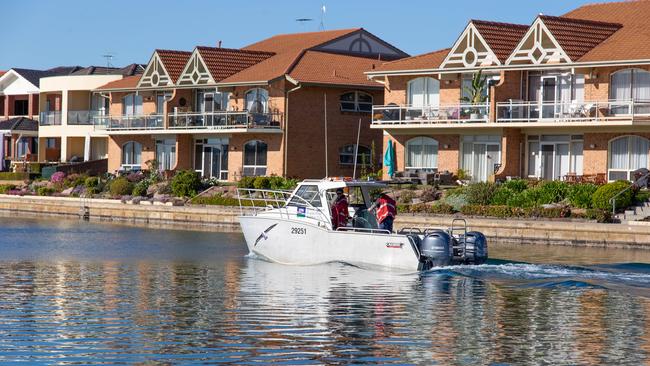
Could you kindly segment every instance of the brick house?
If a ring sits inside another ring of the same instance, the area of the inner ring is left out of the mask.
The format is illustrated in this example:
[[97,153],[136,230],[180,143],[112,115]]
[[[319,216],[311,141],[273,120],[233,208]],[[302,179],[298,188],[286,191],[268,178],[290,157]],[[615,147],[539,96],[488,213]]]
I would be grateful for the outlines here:
[[[370,169],[371,163],[379,169],[381,154],[381,130],[369,129],[372,104],[383,104],[383,87],[367,78],[364,72],[387,60],[394,60],[409,56],[363,29],[352,29],[278,35],[239,49],[216,47],[197,47],[192,51],[155,50],[142,75],[115,81],[95,89],[95,93],[110,98],[110,116],[104,117],[100,124],[109,136],[109,171],[146,168],[147,161],[155,160],[162,170],[192,169],[207,177],[233,181],[243,176],[272,175],[305,178],[318,178],[326,176],[352,176],[354,153],[359,119],[361,126],[358,169]],[[377,147],[374,155],[370,152],[373,145]]]
[[[648,29],[647,20],[650,16],[650,1],[630,1],[582,6],[561,16],[538,15],[531,25],[509,24],[471,19],[451,48],[385,63],[365,74],[385,87],[384,104],[373,106],[372,129],[384,131],[384,151],[389,140],[395,143],[398,170],[445,171],[456,173],[462,168],[475,181],[521,177],[551,180],[573,180],[598,181],[630,179],[632,170],[649,167],[650,133],[650,52],[644,30]],[[472,81],[479,70],[486,79],[484,88],[472,91]]]

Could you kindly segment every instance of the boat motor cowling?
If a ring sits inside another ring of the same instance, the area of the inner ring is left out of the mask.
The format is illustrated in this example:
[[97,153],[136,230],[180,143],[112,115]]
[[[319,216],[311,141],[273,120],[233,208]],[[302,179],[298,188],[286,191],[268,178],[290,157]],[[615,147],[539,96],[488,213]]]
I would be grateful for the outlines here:
[[424,237],[418,245],[418,248],[421,256],[420,261],[427,264],[425,267],[430,266],[447,266],[451,264],[453,256],[453,248],[452,244],[453,239],[446,231],[440,230],[435,230],[426,233]]
[[466,244],[465,258],[468,263],[478,264],[482,264],[486,262],[488,255],[487,241],[485,236],[479,232],[473,231],[467,233],[465,238]]

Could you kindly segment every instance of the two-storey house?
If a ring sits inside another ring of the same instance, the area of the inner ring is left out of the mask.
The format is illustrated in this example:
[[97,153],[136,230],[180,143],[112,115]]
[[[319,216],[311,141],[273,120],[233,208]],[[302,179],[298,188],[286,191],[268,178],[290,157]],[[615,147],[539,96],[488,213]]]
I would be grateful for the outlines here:
[[649,167],[650,133],[650,53],[647,20],[650,16],[650,1],[631,1],[586,5],[561,16],[538,15],[530,25],[512,24],[475,20],[469,22],[455,43],[448,49],[386,63],[366,73],[385,88],[384,105],[374,105],[372,128],[384,131],[384,150],[390,140],[395,145],[398,171],[462,171],[477,181],[518,177],[558,180],[602,181],[631,178],[633,170]]

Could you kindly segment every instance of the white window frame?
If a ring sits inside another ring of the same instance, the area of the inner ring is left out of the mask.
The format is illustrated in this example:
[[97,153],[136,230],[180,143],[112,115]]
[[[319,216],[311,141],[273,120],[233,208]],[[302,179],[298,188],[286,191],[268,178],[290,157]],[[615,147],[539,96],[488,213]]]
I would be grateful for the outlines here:
[[[121,98],[122,104],[122,114],[125,116],[139,116],[143,114],[143,97],[136,93],[131,93]],[[131,100],[130,108],[127,107],[126,101],[127,99]],[[138,106],[138,100],[139,102],[139,109]]]
[[[436,107],[440,105],[440,82],[438,79],[431,77],[419,77],[408,81],[407,86],[407,104],[413,106],[414,106],[413,100],[412,85],[416,82],[422,80],[424,83],[424,87],[423,91],[424,99],[422,105],[416,105],[421,107],[430,106]],[[434,81],[434,84],[437,84],[437,90],[429,91],[429,85],[428,81],[429,79]],[[433,100],[431,100],[433,96]]]
[[[215,178],[221,181],[227,181],[229,172],[228,169],[228,160],[229,142],[228,138],[222,138],[214,139],[211,138],[207,139],[195,139],[194,144],[193,162],[195,171],[205,178]],[[206,155],[204,148],[206,146],[219,149],[221,153],[219,176],[211,176],[212,172],[210,171],[208,175],[204,170]],[[201,159],[200,166],[196,167],[196,149],[199,145],[201,148]],[[226,161],[224,166],[223,162],[223,158],[224,154]]]
[[[350,112],[371,113],[372,111],[372,107],[374,99],[372,95],[366,92],[360,91],[347,91],[349,92],[342,93],[339,98],[340,110],[343,112]],[[371,102],[362,102],[358,99],[360,95],[364,95],[370,97]],[[342,100],[343,96],[349,95],[350,94],[354,94],[354,100],[352,101]],[[354,103],[354,108],[352,109],[344,107],[343,103],[344,104]],[[360,105],[365,105],[371,107],[367,110],[362,110]]]
[[[621,135],[609,140],[608,145],[607,175],[607,180],[611,182],[610,176],[610,172],[617,172],[626,173],[627,180],[633,181],[632,173],[636,170],[642,168],[648,168],[648,166],[644,167],[634,168],[632,169],[630,165],[631,157],[631,147],[633,139],[634,138],[642,139],[647,141],[650,146],[650,140],[642,136],[634,135]],[[624,138],[628,138],[627,149],[627,169],[611,169],[612,161],[612,144],[613,142]],[[647,164],[645,165],[650,165],[650,152],[646,150],[646,158]]]
[[[177,162],[177,158],[176,139],[157,139],[156,142],[156,159],[158,164],[158,168],[160,171],[171,170],[175,168]],[[162,162],[158,157],[162,154],[163,156]],[[163,151],[160,151],[161,147],[163,148]],[[168,158],[166,156],[168,155],[172,155]],[[170,164],[166,164],[167,161]]]
[[[537,179],[541,179],[542,174],[541,163],[541,157],[542,145],[553,145],[553,162],[555,164],[558,144],[568,144],[569,173],[574,173],[577,175],[584,175],[584,134],[581,139],[577,137],[582,135],[565,134],[561,135],[555,134],[533,134],[526,136],[525,145],[526,154],[525,159],[525,174],[528,178]],[[574,144],[581,143],[583,144],[583,151],[582,155],[583,159],[582,165],[583,171],[578,173],[574,164]],[[530,144],[533,143],[537,143],[538,145],[537,151],[535,151],[536,161],[536,165],[534,168],[535,174],[532,175],[528,174],[530,167],[530,159],[531,155]],[[542,139],[542,136],[563,136],[568,135],[569,139],[551,141]],[[531,137],[535,137],[537,139],[528,139]],[[552,171],[556,171],[554,166]]]
[[[438,169],[439,147],[439,142],[435,139],[431,137],[425,136],[417,136],[406,141],[405,146],[405,165],[404,163],[405,169],[411,170],[415,170],[432,171]],[[436,146],[435,159],[434,157],[435,162],[434,166],[427,166],[429,167],[421,166],[409,166],[410,145],[414,143],[416,140],[420,140],[423,142],[419,146],[424,146],[424,141],[430,140],[434,143],[430,145]]]
[[[268,113],[269,107],[269,94],[267,89],[261,88],[253,88],[245,92],[244,96],[244,100],[245,106],[247,111],[250,111],[249,105],[249,95],[254,95],[253,102],[258,102],[262,103],[263,111],[259,112],[259,111],[254,113]],[[264,97],[261,100],[260,97]]]
[[[142,144],[136,141],[131,140],[126,142],[122,145],[121,158],[121,168],[124,170],[129,170],[140,169],[142,164]],[[125,162],[125,150],[129,144],[133,144],[132,157],[133,161],[129,162]],[[139,146],[139,152],[140,153],[136,154],[135,146]]]
[[[243,165],[242,176],[263,176],[268,175],[268,143],[261,140],[250,140],[243,144]],[[246,165],[246,146],[251,143],[263,143],[266,147],[266,164],[263,165],[259,164],[259,159],[257,149],[255,149],[255,155],[254,160],[255,164],[251,165]],[[245,174],[246,169],[253,169],[253,175]],[[258,169],[264,171],[264,174],[257,174]]]

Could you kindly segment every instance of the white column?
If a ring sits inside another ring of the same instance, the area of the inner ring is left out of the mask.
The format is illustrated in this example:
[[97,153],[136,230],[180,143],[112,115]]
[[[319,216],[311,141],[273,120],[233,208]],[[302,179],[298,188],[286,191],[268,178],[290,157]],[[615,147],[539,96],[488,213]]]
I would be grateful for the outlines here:
[[87,134],[85,137],[84,152],[84,161],[89,161],[91,156],[91,138],[90,134]]
[[67,136],[61,136],[60,141],[61,141],[60,152],[60,161],[62,162],[66,162],[67,160]]
[[0,170],[1,172],[4,168],[4,164],[5,158],[4,156],[5,152],[4,150],[5,144],[4,138],[5,136],[3,132],[0,132]]
[[69,93],[66,89],[62,91],[61,112],[61,125],[66,126],[68,122],[68,101]]

